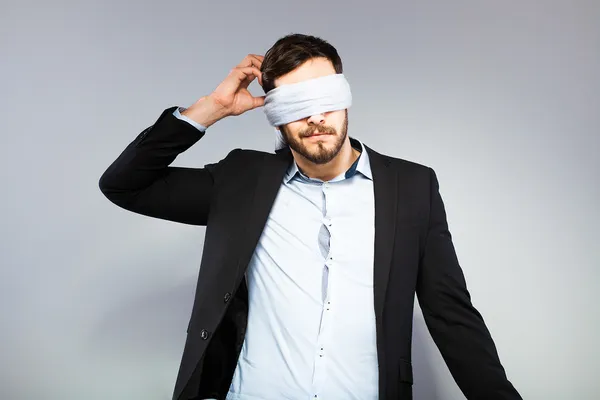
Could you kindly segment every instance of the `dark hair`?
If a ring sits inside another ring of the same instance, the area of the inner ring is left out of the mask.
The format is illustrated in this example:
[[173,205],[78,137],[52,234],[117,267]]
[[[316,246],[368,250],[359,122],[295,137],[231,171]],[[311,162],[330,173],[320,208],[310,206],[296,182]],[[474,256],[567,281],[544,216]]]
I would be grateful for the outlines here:
[[284,75],[292,71],[307,61],[313,58],[323,57],[329,59],[333,65],[335,71],[339,74],[343,72],[343,68],[341,59],[336,49],[328,42],[320,38],[313,36],[301,34],[290,34],[279,39],[266,53],[261,66],[263,89],[266,94],[275,87],[275,80],[279,77]]

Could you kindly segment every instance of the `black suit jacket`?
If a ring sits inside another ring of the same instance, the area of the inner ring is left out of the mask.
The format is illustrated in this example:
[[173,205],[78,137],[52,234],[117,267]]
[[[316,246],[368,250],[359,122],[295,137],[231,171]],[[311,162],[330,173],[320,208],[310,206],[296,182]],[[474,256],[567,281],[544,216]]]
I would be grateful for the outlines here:
[[[200,168],[186,168],[170,166],[176,157],[204,136],[190,124],[173,117],[174,106],[164,111],[153,125],[141,132],[103,174],[99,183],[100,189],[108,199],[122,208],[144,215],[189,224],[206,226],[205,240],[192,315],[189,322],[187,338],[173,395],[173,400],[213,398],[224,399],[231,381],[244,338],[248,312],[248,294],[244,276],[285,173],[293,159],[289,149],[275,153],[235,149],[219,162]],[[373,175],[375,203],[374,309],[376,317],[377,352],[379,363],[379,399],[412,399],[411,341],[414,297],[416,292],[428,328],[458,386],[469,399],[493,400],[521,398],[506,376],[492,339],[479,312],[474,308],[453,246],[435,173],[431,168],[380,154],[366,146]]]

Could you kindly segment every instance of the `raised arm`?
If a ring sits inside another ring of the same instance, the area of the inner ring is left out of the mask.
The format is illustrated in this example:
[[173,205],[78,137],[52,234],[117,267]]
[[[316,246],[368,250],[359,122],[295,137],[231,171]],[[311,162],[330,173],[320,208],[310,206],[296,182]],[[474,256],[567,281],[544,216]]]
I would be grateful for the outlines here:
[[100,178],[99,183],[100,190],[110,201],[123,208],[133,212],[153,217],[194,225],[206,225],[214,184],[225,164],[239,149],[234,150],[225,158],[217,163],[207,165],[203,168],[186,168],[169,166],[177,156],[189,148],[204,136],[205,129],[221,119],[231,115],[239,115],[264,104],[264,96],[253,97],[247,89],[249,84],[257,78],[262,85],[260,69],[263,57],[258,55],[248,55],[239,65],[235,67],[218,87],[208,96],[203,97],[183,112],[179,119],[174,114],[176,106],[165,110],[154,124],[140,133],[108,168]]
[[169,166],[177,156],[189,148],[204,136],[205,132],[197,129],[187,122],[177,118],[173,114],[175,107],[166,110],[161,114],[156,123],[143,131],[133,140],[103,174],[99,181],[100,190],[113,203],[127,210],[144,215],[188,224],[205,225],[207,219],[214,180],[220,166],[227,158],[215,164],[209,164],[202,168],[186,168]]

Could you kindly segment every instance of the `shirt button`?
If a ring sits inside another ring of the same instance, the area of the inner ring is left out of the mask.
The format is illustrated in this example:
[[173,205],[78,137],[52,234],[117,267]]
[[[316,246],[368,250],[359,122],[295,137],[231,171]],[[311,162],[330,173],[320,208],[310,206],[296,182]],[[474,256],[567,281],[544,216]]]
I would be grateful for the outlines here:
[[231,298],[231,293],[227,292],[224,296],[224,302],[227,303]]
[[203,329],[202,328],[200,335],[200,336],[203,340],[207,340],[209,336],[209,332],[207,330]]

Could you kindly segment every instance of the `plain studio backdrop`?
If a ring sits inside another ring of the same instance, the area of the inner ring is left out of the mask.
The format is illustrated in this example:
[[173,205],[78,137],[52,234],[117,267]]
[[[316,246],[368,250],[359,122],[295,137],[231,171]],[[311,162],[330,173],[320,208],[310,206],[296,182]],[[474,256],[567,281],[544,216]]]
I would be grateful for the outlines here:
[[[1,2],[0,12],[1,73],[0,124],[1,131],[0,332],[0,398],[8,400],[165,400],[171,395],[183,347],[206,229],[138,216],[114,206],[98,191],[98,178],[131,140],[171,105],[187,106],[210,91],[249,53],[263,54],[279,37],[295,31],[324,37],[339,49],[355,99],[349,114],[349,133],[382,153],[432,166],[437,172],[453,238],[473,300],[490,329],[509,377],[525,399],[597,399],[600,395],[599,243],[600,149],[600,4],[596,1],[555,0],[386,2],[187,1],[171,2],[116,1]],[[219,160],[235,147],[273,151],[274,136],[261,109],[216,123],[199,143],[175,160],[176,165],[198,167]],[[415,399],[463,399],[428,332],[416,302],[413,349]],[[251,92],[261,96],[261,88],[253,82]]]

